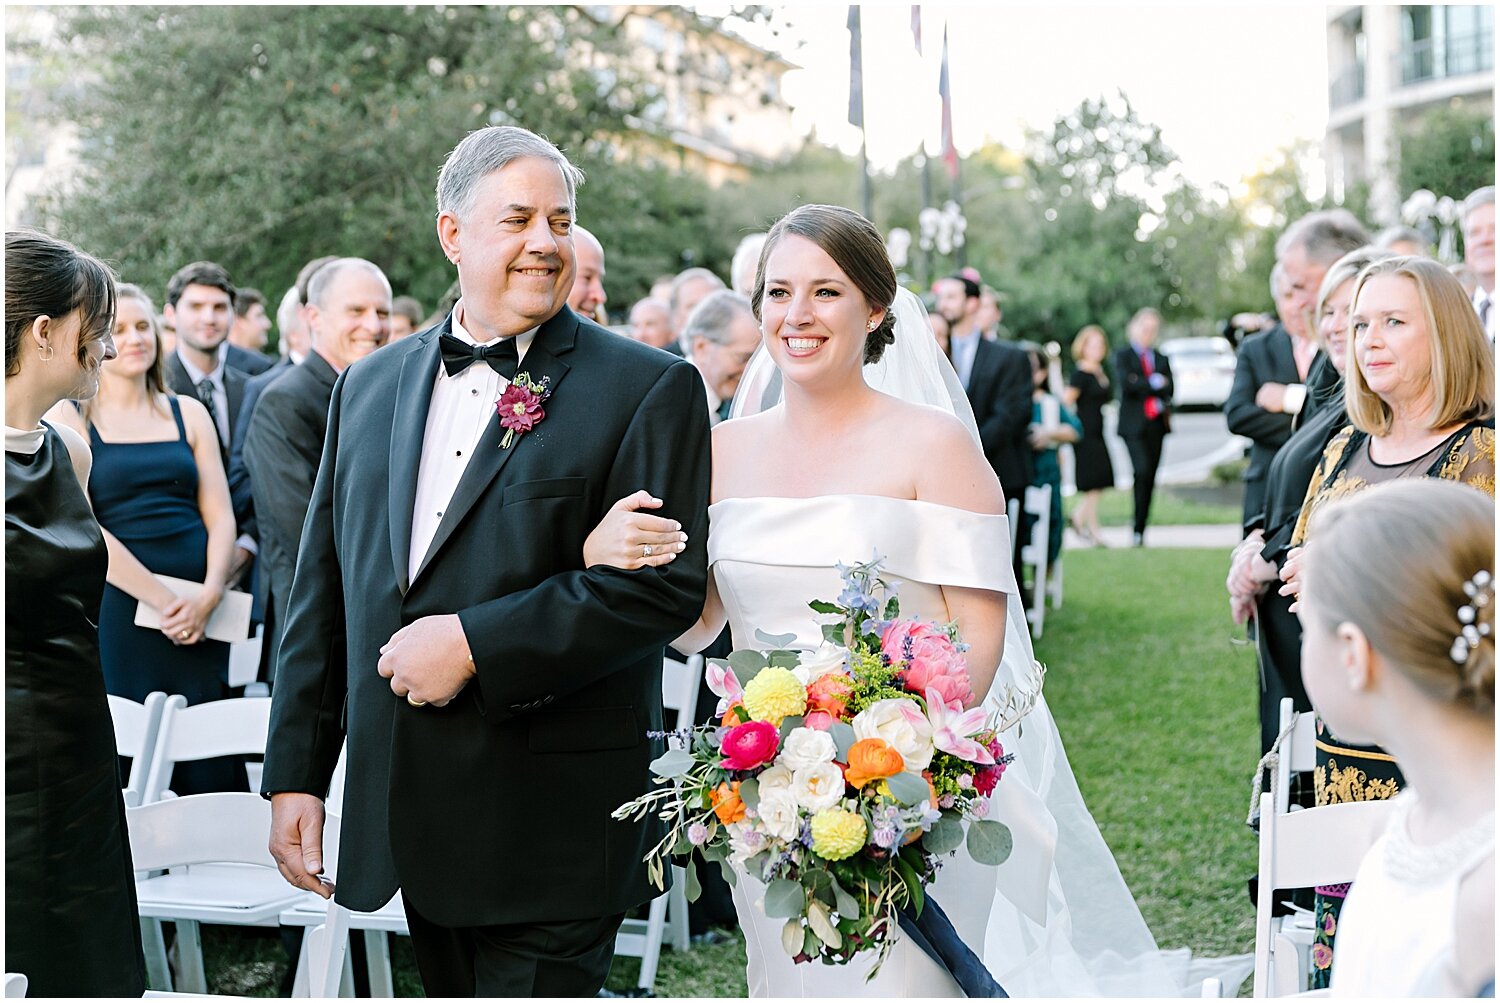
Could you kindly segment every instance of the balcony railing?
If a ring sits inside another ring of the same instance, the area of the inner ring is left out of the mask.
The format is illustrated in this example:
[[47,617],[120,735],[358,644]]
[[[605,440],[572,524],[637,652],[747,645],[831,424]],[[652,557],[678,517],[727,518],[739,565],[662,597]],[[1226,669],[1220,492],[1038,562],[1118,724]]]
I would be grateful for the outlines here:
[[1406,44],[1396,58],[1398,78],[1402,86],[1428,81],[1471,74],[1492,70],[1494,56],[1492,35],[1484,34],[1472,34],[1438,39],[1425,39]]
[[1330,84],[1330,106],[1336,109],[1363,99],[1365,91],[1365,68],[1363,62],[1352,64],[1339,73]]

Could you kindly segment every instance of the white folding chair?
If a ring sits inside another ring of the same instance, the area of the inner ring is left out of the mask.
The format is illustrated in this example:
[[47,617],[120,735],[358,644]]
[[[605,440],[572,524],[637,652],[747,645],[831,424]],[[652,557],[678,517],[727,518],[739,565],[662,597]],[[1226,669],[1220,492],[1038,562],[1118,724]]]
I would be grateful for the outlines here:
[[1011,498],[1007,500],[1006,510],[1010,532],[1010,545],[1013,553],[1018,544],[1021,516],[1021,499]]
[[27,996],[28,980],[24,974],[12,973],[4,973],[4,998],[23,998]]
[[[165,872],[136,879],[138,912],[145,923],[177,922],[179,962],[178,987],[172,986],[169,973],[163,987],[201,993],[207,991],[198,926],[199,922],[247,926],[276,926],[280,913],[305,893],[289,886],[278,872],[268,850],[270,804],[251,793],[214,793],[167,799],[127,809],[127,820],[134,865],[143,872]],[[166,969],[164,955],[147,966],[154,983]]]
[[162,799],[167,790],[176,763],[234,755],[264,755],[268,735],[271,701],[270,697],[248,697],[207,702],[189,707],[181,694],[167,698],[158,734],[157,748],[143,789],[141,803],[146,804]]
[[1295,995],[1306,988],[1306,973],[1298,962],[1294,943],[1273,924],[1272,909],[1275,890],[1352,882],[1364,855],[1385,828],[1391,806],[1389,801],[1350,802],[1291,812],[1276,812],[1272,792],[1261,794],[1259,861],[1253,993],[1255,997]]
[[156,747],[160,724],[167,696],[163,691],[149,693],[141,704],[120,696],[108,695],[108,701],[118,754],[131,759],[130,771],[123,792],[124,802],[127,807],[141,804],[146,779]]
[[[664,938],[676,951],[686,951],[690,947],[685,869],[673,865],[673,882],[667,893],[656,898],[649,905],[647,919],[626,919],[617,935],[615,951],[617,955],[641,957],[641,967],[637,985],[650,991],[654,984]],[[704,671],[704,660],[701,655],[692,655],[684,662],[665,657],[663,664],[663,705],[673,729],[693,726],[699,689]]]
[[1049,534],[1050,530],[1052,485],[1027,486],[1025,493],[1025,512],[1034,519],[1028,541],[1021,547],[1021,562],[1023,569],[1028,566],[1033,568],[1033,588],[1031,606],[1026,615],[1034,639],[1041,639],[1045,618],[1049,568]]
[[1290,807],[1291,779],[1293,774],[1312,772],[1316,766],[1316,715],[1312,713],[1296,713],[1292,697],[1282,698],[1279,709],[1279,733],[1285,734],[1279,749],[1273,783],[1277,811],[1287,811]]
[[1064,562],[1061,553],[1057,559],[1053,561],[1050,569],[1048,583],[1048,598],[1052,609],[1056,610],[1062,607],[1064,592]]

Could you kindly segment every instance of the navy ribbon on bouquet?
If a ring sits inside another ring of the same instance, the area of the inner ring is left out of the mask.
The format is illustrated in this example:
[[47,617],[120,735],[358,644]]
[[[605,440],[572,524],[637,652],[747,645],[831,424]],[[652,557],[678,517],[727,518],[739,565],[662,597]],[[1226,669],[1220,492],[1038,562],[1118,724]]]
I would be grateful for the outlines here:
[[898,911],[898,923],[901,930],[929,957],[952,976],[968,998],[1009,998],[1007,993],[995,980],[979,958],[960,937],[945,913],[929,895],[919,916],[913,916],[908,908]]

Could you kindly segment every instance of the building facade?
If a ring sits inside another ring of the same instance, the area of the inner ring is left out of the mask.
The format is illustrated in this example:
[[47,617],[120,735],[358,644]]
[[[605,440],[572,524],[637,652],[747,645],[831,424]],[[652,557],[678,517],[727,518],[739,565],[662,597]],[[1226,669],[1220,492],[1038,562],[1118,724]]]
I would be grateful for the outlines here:
[[1494,7],[1490,5],[1364,5],[1330,5],[1327,9],[1329,116],[1324,148],[1331,192],[1339,198],[1348,186],[1361,182],[1369,184],[1372,221],[1384,225],[1398,222],[1402,197],[1396,181],[1401,135],[1431,109],[1456,103],[1476,106],[1494,115]]

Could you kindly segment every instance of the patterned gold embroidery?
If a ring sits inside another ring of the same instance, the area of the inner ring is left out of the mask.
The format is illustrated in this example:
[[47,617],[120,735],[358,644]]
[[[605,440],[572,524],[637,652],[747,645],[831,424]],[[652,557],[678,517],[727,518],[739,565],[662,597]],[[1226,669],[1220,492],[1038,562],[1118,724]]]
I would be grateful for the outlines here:
[[1439,472],[1439,477],[1468,484],[1484,491],[1492,497],[1495,495],[1495,430],[1481,427],[1472,430],[1470,434],[1455,442]]
[[1316,804],[1320,806],[1329,804],[1388,799],[1398,793],[1399,787],[1395,778],[1371,780],[1364,771],[1357,766],[1340,767],[1337,760],[1330,758],[1325,765],[1315,767],[1314,777]]
[[1290,545],[1294,547],[1303,545],[1306,541],[1308,525],[1315,511],[1330,499],[1326,492],[1339,491],[1337,498],[1352,493],[1365,486],[1362,481],[1352,485],[1344,483],[1343,475],[1332,485],[1324,486],[1328,473],[1339,466],[1355,431],[1352,426],[1347,426],[1330,441],[1309,484],[1309,489],[1292,536]]

